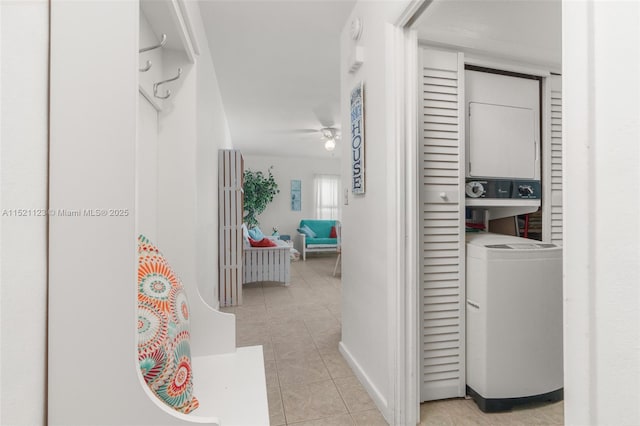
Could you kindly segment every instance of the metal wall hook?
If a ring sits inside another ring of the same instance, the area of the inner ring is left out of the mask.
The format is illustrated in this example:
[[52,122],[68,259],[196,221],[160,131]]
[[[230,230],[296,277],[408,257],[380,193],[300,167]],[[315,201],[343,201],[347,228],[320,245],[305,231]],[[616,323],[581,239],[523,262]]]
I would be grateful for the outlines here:
[[139,72],[145,72],[150,71],[148,70],[152,67],[152,63],[149,59],[148,61],[147,59],[145,67],[141,68],[139,68]]
[[157,45],[140,49],[139,48],[139,53],[140,53],[152,50],[163,47],[166,43],[167,38],[166,34],[162,34],[162,37],[160,43]]
[[155,83],[153,87],[154,96],[161,99],[166,99],[170,97],[171,95],[171,91],[167,90],[165,95],[158,95],[158,89],[160,85],[170,82],[174,81],[180,78],[182,72],[182,68],[178,68],[178,73],[175,77]]

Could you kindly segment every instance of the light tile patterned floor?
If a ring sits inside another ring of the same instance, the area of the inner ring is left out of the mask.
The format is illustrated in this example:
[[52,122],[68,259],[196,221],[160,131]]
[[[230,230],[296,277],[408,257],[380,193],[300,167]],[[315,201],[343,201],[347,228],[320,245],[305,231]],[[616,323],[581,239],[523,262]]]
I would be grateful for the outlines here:
[[[337,349],[341,334],[341,276],[331,277],[336,258],[332,255],[316,255],[304,261],[291,262],[291,284],[287,288],[279,283],[258,283],[245,285],[243,289],[244,304],[238,308],[222,308],[222,311],[236,313],[238,346],[263,345],[271,425],[322,426],[339,426],[346,425],[387,426],[386,422]],[[563,402],[505,413],[485,414],[479,410],[472,400],[452,399],[421,404],[421,425],[452,425],[563,425]]]
[[479,425],[484,426],[528,426],[532,425],[545,426],[559,426],[564,424],[564,407],[562,401],[550,404],[531,405],[514,409],[510,412],[494,413],[483,413],[472,400],[459,398],[425,403],[421,405],[421,425],[454,426]]
[[364,425],[388,425],[339,352],[338,345],[341,335],[341,280],[339,275],[334,278],[332,274],[336,259],[336,255],[315,255],[304,261],[291,262],[291,284],[286,287],[279,283],[256,283],[243,286],[243,306],[221,310],[237,314],[237,346],[263,345],[271,425],[321,426]]

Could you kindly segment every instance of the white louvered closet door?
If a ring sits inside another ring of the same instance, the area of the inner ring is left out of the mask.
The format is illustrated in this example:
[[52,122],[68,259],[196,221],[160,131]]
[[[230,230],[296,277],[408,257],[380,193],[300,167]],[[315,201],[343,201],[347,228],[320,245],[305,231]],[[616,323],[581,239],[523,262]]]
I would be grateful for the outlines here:
[[465,396],[465,289],[464,178],[465,173],[463,124],[464,120],[464,66],[462,54],[424,48],[421,55],[421,69],[422,83],[418,86],[421,90],[419,155],[420,185],[419,213],[421,234],[421,260],[420,291],[422,303],[421,320],[421,401]]
[[544,194],[547,198],[543,212],[543,220],[544,226],[543,233],[544,241],[550,242],[555,244],[562,245],[563,241],[562,236],[563,229],[562,178],[563,173],[562,166],[563,159],[562,144],[562,101],[561,76],[555,75],[551,75],[548,80],[550,97],[550,102],[549,106],[550,114],[550,132],[547,133],[548,137],[546,161],[547,165],[547,170],[544,175],[548,181],[543,183],[546,189]]

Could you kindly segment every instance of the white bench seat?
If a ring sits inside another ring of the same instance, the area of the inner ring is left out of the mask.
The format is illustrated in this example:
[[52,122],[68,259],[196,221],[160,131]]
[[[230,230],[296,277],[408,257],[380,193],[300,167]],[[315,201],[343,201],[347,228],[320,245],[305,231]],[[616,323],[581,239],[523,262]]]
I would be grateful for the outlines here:
[[216,355],[200,356],[194,356],[192,360],[194,376],[194,388],[193,395],[200,401],[200,407],[192,412],[191,416],[204,417],[218,417],[221,426],[269,425],[269,416],[266,389],[266,385],[262,346],[238,347],[235,352]]
[[278,247],[245,247],[243,250],[243,284],[266,281],[281,282],[288,286],[290,279],[290,267],[291,247],[286,243],[282,241],[276,241]]

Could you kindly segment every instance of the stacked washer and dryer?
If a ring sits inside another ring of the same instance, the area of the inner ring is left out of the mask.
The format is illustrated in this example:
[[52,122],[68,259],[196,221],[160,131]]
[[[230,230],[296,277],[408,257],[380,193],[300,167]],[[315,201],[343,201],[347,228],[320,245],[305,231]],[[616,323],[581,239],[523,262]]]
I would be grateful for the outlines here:
[[[466,271],[466,374],[467,392],[484,412],[501,411],[529,402],[561,400],[563,395],[562,247],[508,235],[480,232],[467,234]],[[534,78],[503,75],[472,67],[465,72],[466,91],[467,165],[467,208],[486,215],[487,220],[537,211],[540,205],[541,192],[540,177],[540,82]]]

